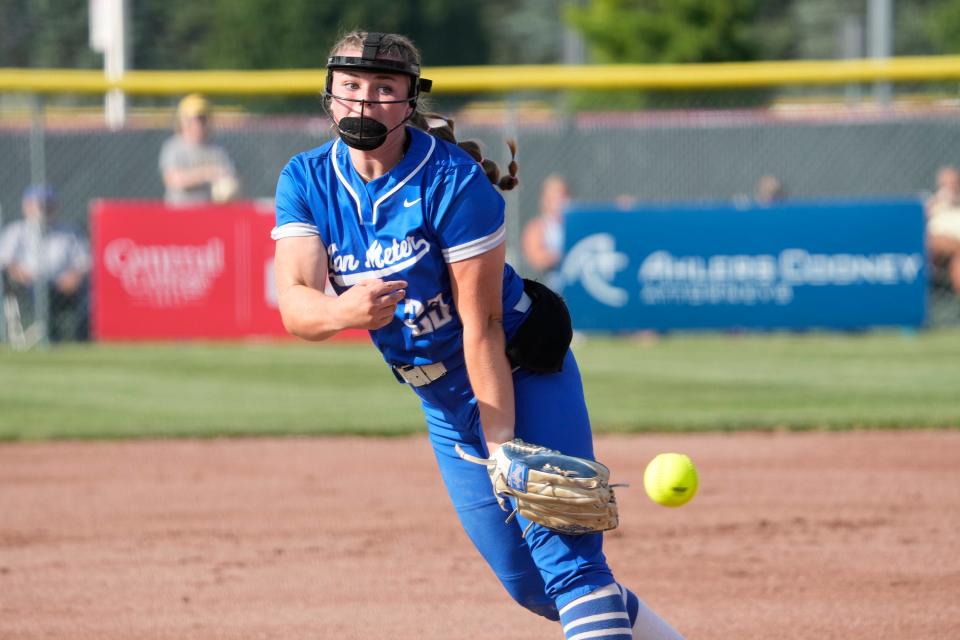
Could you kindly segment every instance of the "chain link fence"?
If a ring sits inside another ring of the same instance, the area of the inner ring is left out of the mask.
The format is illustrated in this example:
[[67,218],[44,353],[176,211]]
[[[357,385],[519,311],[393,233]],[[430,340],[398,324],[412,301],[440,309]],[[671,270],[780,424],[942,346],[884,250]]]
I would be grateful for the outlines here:
[[[631,202],[752,201],[761,176],[776,176],[787,198],[886,196],[927,197],[934,188],[938,168],[960,163],[960,101],[956,95],[931,99],[896,100],[888,106],[877,106],[861,95],[850,101],[849,90],[822,101],[803,96],[758,107],[731,107],[729,91],[711,104],[709,93],[699,93],[684,104],[615,112],[575,110],[576,99],[558,94],[545,100],[514,96],[499,102],[438,104],[436,109],[455,113],[458,136],[480,140],[487,154],[505,166],[508,154],[504,139],[518,139],[521,187],[507,194],[509,259],[525,274],[534,275],[519,251],[521,229],[538,212],[541,183],[553,173],[565,177],[576,200]],[[72,229],[81,240],[89,237],[88,209],[97,198],[163,199],[163,186],[157,158],[162,144],[172,134],[173,108],[134,107],[126,129],[107,131],[96,114],[33,102],[10,108],[0,95],[0,213],[5,231],[24,220],[22,195],[30,185],[47,184],[55,190],[44,228]],[[287,116],[254,115],[222,99],[213,119],[213,141],[226,149],[236,166],[243,198],[272,198],[278,173],[291,156],[329,140],[330,128],[321,113]],[[0,245],[0,260],[4,260],[2,337],[20,348],[47,341],[85,339],[88,278],[68,297],[56,288],[55,274],[11,273],[10,233]],[[960,305],[943,261],[931,262],[929,325],[960,324]],[[34,236],[34,247],[46,245]]]

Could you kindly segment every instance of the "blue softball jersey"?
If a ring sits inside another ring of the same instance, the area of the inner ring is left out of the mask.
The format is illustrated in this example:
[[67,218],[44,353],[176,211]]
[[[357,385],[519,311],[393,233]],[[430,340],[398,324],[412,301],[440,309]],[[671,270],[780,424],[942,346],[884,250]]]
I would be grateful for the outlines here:
[[[406,298],[398,305],[395,321],[369,333],[387,362],[394,365],[418,365],[462,359],[462,325],[454,305],[448,264],[483,254],[505,241],[504,201],[475,160],[458,147],[409,126],[410,145],[403,159],[385,175],[366,183],[352,166],[348,147],[338,139],[293,157],[280,174],[276,194],[276,225],[271,234],[272,238],[319,235],[327,252],[329,281],[338,294],[367,279],[406,280]],[[506,264],[503,277],[503,309],[513,309],[523,295],[523,280]]]

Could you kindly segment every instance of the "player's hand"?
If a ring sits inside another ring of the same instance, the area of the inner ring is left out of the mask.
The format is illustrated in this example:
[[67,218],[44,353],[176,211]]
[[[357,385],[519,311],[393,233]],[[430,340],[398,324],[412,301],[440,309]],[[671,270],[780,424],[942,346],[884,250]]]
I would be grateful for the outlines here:
[[7,272],[12,281],[25,286],[30,286],[33,282],[33,278],[29,271],[23,268],[18,264],[14,263],[7,267]]
[[223,178],[232,177],[232,174],[228,168],[218,164],[209,164],[196,167],[197,178],[200,182],[204,182],[212,184]]
[[55,279],[55,285],[57,290],[66,295],[72,295],[79,289],[83,281],[83,275],[76,271],[71,270],[65,272]]
[[405,297],[407,282],[402,280],[386,281],[377,279],[364,281],[355,285],[339,296],[338,301],[345,326],[349,328],[357,328],[371,330],[382,328],[393,320],[397,305]]

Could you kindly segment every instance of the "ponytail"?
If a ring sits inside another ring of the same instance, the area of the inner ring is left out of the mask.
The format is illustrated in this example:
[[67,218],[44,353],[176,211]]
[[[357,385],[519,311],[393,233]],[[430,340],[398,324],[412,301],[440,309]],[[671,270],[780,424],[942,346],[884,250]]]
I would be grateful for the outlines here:
[[458,142],[454,133],[454,120],[436,114],[415,112],[411,120],[411,124],[438,138],[460,147],[481,165],[487,178],[502,191],[507,191],[516,187],[519,182],[517,175],[519,167],[516,160],[517,150],[517,142],[512,139],[507,140],[507,145],[511,153],[507,174],[501,176],[499,166],[493,161],[483,156],[480,146],[476,141],[468,140]]

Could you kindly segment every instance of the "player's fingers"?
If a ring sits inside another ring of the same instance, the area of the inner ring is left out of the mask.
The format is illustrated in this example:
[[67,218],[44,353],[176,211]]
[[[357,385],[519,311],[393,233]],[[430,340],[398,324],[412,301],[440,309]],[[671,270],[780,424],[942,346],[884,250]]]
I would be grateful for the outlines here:
[[373,323],[374,328],[380,328],[390,323],[394,319],[394,315],[391,310],[390,312],[385,312],[379,313],[374,316]]
[[405,289],[407,286],[407,282],[402,280],[384,281],[376,280],[378,281],[371,281],[371,293],[376,296],[384,296],[401,289]]
[[403,288],[388,294],[384,295],[380,298],[378,306],[382,308],[395,308],[398,303],[404,298],[406,293]]

